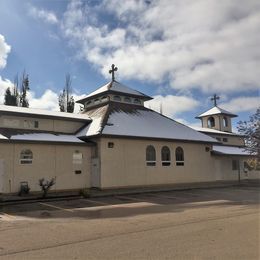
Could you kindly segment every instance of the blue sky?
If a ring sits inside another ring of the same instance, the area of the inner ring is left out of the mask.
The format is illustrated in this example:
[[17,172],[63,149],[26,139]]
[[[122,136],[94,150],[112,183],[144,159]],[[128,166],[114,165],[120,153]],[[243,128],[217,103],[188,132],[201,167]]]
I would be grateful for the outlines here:
[[0,0],[0,103],[3,102],[3,94],[6,88],[11,85],[15,75],[25,70],[29,74],[31,90],[30,97],[31,107],[57,110],[57,96],[63,87],[66,73],[71,73],[73,92],[76,99],[90,92],[107,82],[110,78],[108,71],[111,64],[115,63],[119,70],[115,78],[120,82],[156,98],[148,105],[158,111],[161,102],[165,114],[184,123],[193,124],[199,123],[194,117],[210,108],[212,104],[209,98],[215,93],[221,96],[220,106],[239,115],[239,119],[246,119],[259,107],[260,65],[259,37],[260,19],[260,1],[175,0],[147,1],[126,0],[82,1],[54,1]]

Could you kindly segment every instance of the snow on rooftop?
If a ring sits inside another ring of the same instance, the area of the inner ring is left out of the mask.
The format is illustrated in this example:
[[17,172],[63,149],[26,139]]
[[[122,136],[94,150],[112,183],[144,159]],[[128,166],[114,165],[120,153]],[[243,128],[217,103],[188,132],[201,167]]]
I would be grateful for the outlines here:
[[81,130],[75,135],[78,137],[85,137],[97,135],[101,133],[102,128],[102,124],[104,117],[105,114],[108,108],[108,105],[107,105],[97,109],[92,112],[89,112],[88,116],[89,115],[93,121],[90,123]]
[[234,117],[238,116],[234,114],[221,108],[217,106],[214,106],[214,107],[203,113],[196,117],[198,118],[211,115],[220,114],[224,114],[232,116],[230,117]]
[[124,136],[142,137],[149,138],[153,138],[174,139],[194,141],[209,142],[217,142],[216,140],[206,135],[196,131],[188,127],[162,115],[156,112],[149,110],[135,110],[135,112],[129,113],[120,110],[114,112],[109,115],[108,121],[104,128],[102,132],[104,134]]
[[215,129],[200,127],[194,126],[192,126],[190,127],[197,131],[210,133],[215,134],[229,135],[233,135],[238,136],[239,134],[237,133],[220,131]]
[[35,141],[39,141],[46,142],[44,141],[51,142],[58,142],[77,143],[84,143],[84,142],[73,135],[67,135],[61,134],[57,135],[48,133],[32,133],[28,134],[22,134],[14,135],[10,137],[10,140],[18,140]]
[[213,150],[212,148],[213,153],[227,155],[250,155],[250,153],[249,152],[245,150],[245,148],[230,146],[213,145]]
[[72,119],[91,120],[90,119],[87,115],[83,114],[70,113],[64,112],[54,111],[38,109],[30,108],[18,107],[12,106],[0,105],[0,114],[1,112],[2,111],[7,112],[20,113],[33,115],[37,116],[42,115],[40,116],[59,117],[65,118]]
[[8,138],[1,134],[0,135],[0,139],[3,140],[7,140]]
[[116,81],[112,81],[99,88],[93,92],[86,96],[82,99],[76,101],[78,102],[87,98],[100,94],[109,90],[118,92],[126,94],[135,95],[139,96],[148,97],[148,96],[138,91],[128,87]]

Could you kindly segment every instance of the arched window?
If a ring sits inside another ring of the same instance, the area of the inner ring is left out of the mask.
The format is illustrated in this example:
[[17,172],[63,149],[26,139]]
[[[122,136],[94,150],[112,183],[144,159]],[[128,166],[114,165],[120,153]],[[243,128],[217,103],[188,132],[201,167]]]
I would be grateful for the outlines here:
[[135,98],[133,103],[136,104],[141,104],[141,100],[136,98],[136,100]]
[[101,99],[102,102],[108,101],[108,96],[103,96]]
[[162,166],[170,166],[171,164],[171,157],[170,150],[167,146],[163,146],[161,150],[161,156]]
[[96,104],[100,103],[100,99],[95,99],[94,102],[94,104]]
[[124,100],[125,102],[130,103],[131,103],[131,98],[127,97],[125,97]]
[[184,164],[184,152],[182,148],[181,147],[177,147],[175,152],[176,160],[176,166],[183,166]]
[[82,164],[83,159],[83,155],[80,151],[76,150],[73,154],[73,164]]
[[223,117],[223,125],[224,127],[228,127],[228,121],[226,117]]
[[121,101],[121,97],[119,96],[113,96],[113,100],[116,101]]
[[21,151],[20,156],[20,163],[23,164],[32,164],[33,156],[33,154],[31,150],[29,149],[25,149]]
[[155,166],[156,164],[156,152],[154,146],[150,145],[148,147],[147,145],[146,152],[146,165],[149,166]]
[[208,120],[208,127],[212,128],[213,127],[215,126],[215,119],[213,117],[209,117]]

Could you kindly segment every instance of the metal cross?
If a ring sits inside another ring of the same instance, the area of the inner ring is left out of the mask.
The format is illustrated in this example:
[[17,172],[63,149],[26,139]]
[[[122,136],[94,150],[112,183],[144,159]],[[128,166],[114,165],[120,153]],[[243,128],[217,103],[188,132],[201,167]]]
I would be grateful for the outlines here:
[[117,66],[116,68],[114,64],[113,63],[111,67],[113,68],[110,70],[109,71],[110,75],[112,72],[112,81],[116,80],[115,79],[115,77],[114,72],[118,70]]
[[215,94],[214,95],[211,99],[211,101],[214,101],[214,106],[217,106],[217,100],[218,100],[221,98]]

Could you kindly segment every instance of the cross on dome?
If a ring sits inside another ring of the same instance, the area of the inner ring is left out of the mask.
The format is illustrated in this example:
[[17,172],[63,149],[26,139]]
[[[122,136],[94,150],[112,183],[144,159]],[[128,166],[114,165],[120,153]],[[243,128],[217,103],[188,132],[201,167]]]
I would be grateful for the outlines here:
[[118,69],[113,63],[111,67],[113,69],[109,70],[110,75],[112,72],[112,81],[116,80],[115,79],[115,74],[114,76],[115,71],[119,70]]
[[218,100],[221,98],[215,94],[214,95],[211,99],[211,101],[214,101],[214,106],[217,106],[217,100]]

